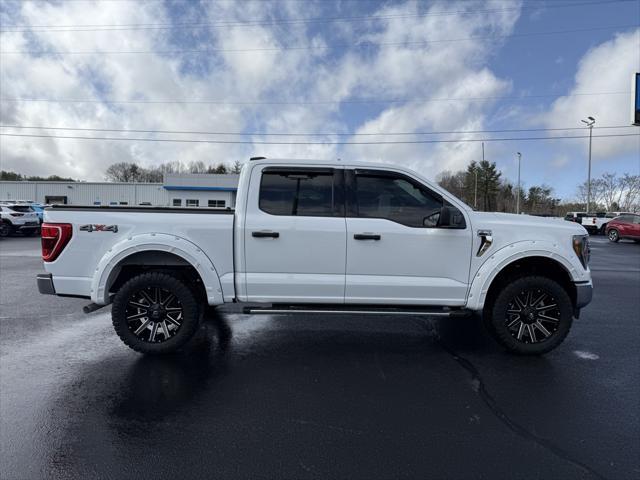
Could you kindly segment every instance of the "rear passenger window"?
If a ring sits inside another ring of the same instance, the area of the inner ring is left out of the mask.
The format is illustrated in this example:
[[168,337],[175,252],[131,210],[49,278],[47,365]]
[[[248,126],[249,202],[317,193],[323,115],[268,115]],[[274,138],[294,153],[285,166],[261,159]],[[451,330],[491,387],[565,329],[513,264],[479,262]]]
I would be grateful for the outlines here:
[[270,171],[266,169],[262,175],[259,196],[259,208],[265,212],[274,215],[301,216],[334,216],[334,214],[341,214],[334,185],[334,176],[332,171],[323,172],[307,171],[284,171],[280,170]]

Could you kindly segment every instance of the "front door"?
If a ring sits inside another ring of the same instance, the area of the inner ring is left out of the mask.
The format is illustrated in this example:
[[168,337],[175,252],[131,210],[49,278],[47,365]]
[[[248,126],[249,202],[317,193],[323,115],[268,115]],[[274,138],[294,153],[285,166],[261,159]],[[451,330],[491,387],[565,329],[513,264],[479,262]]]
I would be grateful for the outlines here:
[[304,167],[267,167],[254,167],[251,177],[244,229],[245,264],[245,281],[248,301],[276,303],[344,303],[344,295],[346,251],[346,230],[344,214],[344,186],[343,169]]
[[447,204],[441,195],[414,179],[399,173],[383,170],[368,169],[347,171],[347,257],[345,303],[370,303],[390,305],[436,305],[463,306],[466,300],[472,245],[471,227],[466,225],[462,212],[456,209],[457,228],[438,228],[437,222],[442,206]]

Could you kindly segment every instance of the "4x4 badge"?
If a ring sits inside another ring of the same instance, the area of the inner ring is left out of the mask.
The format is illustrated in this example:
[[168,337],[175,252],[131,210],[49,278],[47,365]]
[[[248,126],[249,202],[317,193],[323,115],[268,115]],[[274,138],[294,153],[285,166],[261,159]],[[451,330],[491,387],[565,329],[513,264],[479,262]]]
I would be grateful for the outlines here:
[[114,232],[114,233],[118,232],[118,226],[116,225],[93,224],[88,224],[86,225],[82,225],[79,227],[80,231],[84,231],[91,232],[95,231]]

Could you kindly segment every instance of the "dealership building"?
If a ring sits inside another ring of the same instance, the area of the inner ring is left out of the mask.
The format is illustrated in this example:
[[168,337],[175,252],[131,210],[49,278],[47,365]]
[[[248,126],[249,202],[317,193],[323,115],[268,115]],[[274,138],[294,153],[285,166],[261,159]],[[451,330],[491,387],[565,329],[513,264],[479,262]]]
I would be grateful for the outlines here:
[[196,207],[234,208],[239,175],[235,174],[165,174],[163,183],[78,182],[24,181],[0,181],[0,201],[31,201],[48,204],[95,205],[142,205]]

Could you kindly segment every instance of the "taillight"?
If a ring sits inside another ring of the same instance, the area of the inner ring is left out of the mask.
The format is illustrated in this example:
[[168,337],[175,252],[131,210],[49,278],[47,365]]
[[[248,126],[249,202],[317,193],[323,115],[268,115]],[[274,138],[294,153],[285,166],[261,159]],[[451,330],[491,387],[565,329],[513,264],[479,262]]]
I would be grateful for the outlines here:
[[43,223],[41,227],[42,257],[45,262],[50,262],[56,259],[71,239],[72,235],[72,225],[67,223]]

